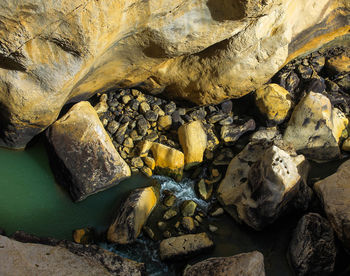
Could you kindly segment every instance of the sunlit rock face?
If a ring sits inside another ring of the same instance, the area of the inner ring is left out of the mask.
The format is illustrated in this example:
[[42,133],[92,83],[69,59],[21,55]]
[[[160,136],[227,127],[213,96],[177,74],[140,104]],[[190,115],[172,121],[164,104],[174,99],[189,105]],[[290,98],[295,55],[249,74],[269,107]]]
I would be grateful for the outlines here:
[[33,136],[39,133],[55,121],[63,105],[68,102],[85,99],[99,91],[115,88],[138,86],[153,93],[165,91],[168,97],[185,99],[198,104],[215,103],[227,98],[240,97],[262,85],[289,59],[316,48],[338,36],[346,34],[349,29],[346,9],[349,5],[347,1],[311,0],[306,3],[302,0],[255,1],[247,0],[171,0],[157,1],[129,0],[71,1],[3,0],[0,4],[0,90],[1,122],[0,145],[16,148],[23,148]]

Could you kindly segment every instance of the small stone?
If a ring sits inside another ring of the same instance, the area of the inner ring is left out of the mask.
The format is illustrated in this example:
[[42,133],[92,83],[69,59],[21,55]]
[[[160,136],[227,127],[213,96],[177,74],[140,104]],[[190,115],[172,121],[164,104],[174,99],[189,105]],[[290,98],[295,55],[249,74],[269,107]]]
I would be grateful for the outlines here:
[[143,157],[143,160],[146,165],[147,166],[152,170],[154,170],[155,166],[155,160],[153,158],[146,156],[147,157]]
[[202,216],[201,218],[199,215],[196,215],[195,218],[199,223],[203,222]]
[[145,113],[145,117],[148,121],[152,122],[156,122],[158,118],[158,114],[155,112],[151,110],[149,110]]
[[312,68],[308,66],[303,65],[299,65],[298,67],[298,71],[300,75],[303,79],[308,79],[312,76],[313,72]]
[[167,225],[165,222],[161,221],[160,220],[157,224],[158,228],[162,231],[166,229]]
[[184,229],[190,232],[192,232],[196,227],[194,221],[192,217],[183,217],[181,221],[181,224]]
[[224,119],[219,122],[219,124],[223,126],[226,125],[231,125],[233,122],[234,121],[232,117],[228,117]]
[[131,167],[131,170],[133,174],[135,174],[139,173],[139,169],[134,167]]
[[209,231],[214,232],[216,232],[218,229],[219,228],[213,225],[209,224],[208,228],[209,226]]
[[176,111],[175,111],[171,114],[172,120],[172,126],[175,130],[176,129],[185,123],[184,121],[181,117],[177,109]]
[[203,200],[207,200],[211,197],[213,190],[213,185],[207,185],[204,179],[202,179],[198,182],[197,187],[198,185],[198,191],[199,195]]
[[157,113],[158,116],[165,116],[165,112],[158,106],[160,105],[153,105],[152,110],[156,113]]
[[158,139],[158,135],[157,132],[153,131],[144,138],[147,140],[153,142],[157,140]]
[[133,139],[129,137],[125,139],[123,145],[128,148],[133,148],[134,146]]
[[168,195],[168,196],[164,198],[163,203],[165,206],[169,207],[173,206],[176,200],[177,199],[175,195],[172,194]]
[[181,208],[181,212],[184,217],[188,216],[190,217],[194,215],[197,205],[198,204],[191,200],[186,200],[182,203]]
[[122,102],[125,104],[129,103],[131,101],[132,97],[130,95],[126,95],[122,97]]
[[189,114],[192,119],[195,120],[204,120],[206,116],[206,112],[204,108],[200,108],[194,111]]
[[342,150],[346,151],[350,151],[350,138],[348,138],[343,142],[342,146]]
[[139,107],[140,111],[142,114],[146,114],[147,111],[150,111],[150,107],[148,103],[146,102],[141,102]]
[[124,146],[124,147],[121,149],[129,155],[131,151],[130,148]]
[[205,158],[208,160],[212,160],[214,157],[214,153],[212,151],[208,150],[206,150],[205,153]]
[[226,101],[222,103],[221,103],[220,107],[221,105],[221,109],[224,113],[228,114],[232,112],[233,105],[231,100],[227,100],[229,101]]
[[132,96],[137,97],[141,94],[141,92],[135,89],[132,89],[131,92]]
[[120,144],[124,143],[125,133],[129,124],[128,122],[126,123],[122,125],[121,125],[117,131],[114,136],[116,141]]
[[174,226],[175,228],[179,228],[180,224],[180,221],[177,221]]
[[131,165],[137,168],[141,168],[145,165],[144,164],[142,160],[141,157],[135,157],[131,159]]
[[311,64],[312,66],[316,72],[320,72],[323,68],[325,64],[325,60],[326,61],[324,56],[318,56],[313,58],[312,57]]
[[250,120],[243,124],[244,125],[236,126],[222,126],[221,131],[221,138],[224,142],[229,143],[235,142],[246,132],[254,130],[256,125],[255,126],[255,121],[252,119],[250,119]]
[[340,73],[346,72],[350,72],[350,57],[344,54],[342,54],[331,58],[327,60],[326,65],[327,69],[333,73],[337,74]]
[[103,120],[102,118],[102,123],[105,128],[107,126],[109,121],[107,120],[109,119],[104,118]]
[[130,102],[130,106],[132,110],[137,111],[139,108],[140,103],[136,100],[135,99]]
[[211,124],[214,124],[220,121],[225,119],[225,115],[221,113],[215,113],[208,118],[208,122]]
[[167,115],[159,117],[158,122],[158,129],[161,130],[169,130],[172,124],[172,117],[170,115]]
[[107,129],[111,134],[112,135],[117,131],[120,125],[119,123],[114,120],[112,121],[108,124]]
[[184,115],[186,114],[186,109],[184,108],[178,108],[178,111],[179,115],[183,116]]
[[214,217],[219,216],[223,214],[224,214],[224,209],[220,207],[218,208],[211,213],[210,215]]
[[82,229],[78,229],[74,231],[73,236],[74,242],[81,244],[89,244],[93,243],[94,239],[94,232],[92,228],[84,228]]
[[137,129],[138,133],[142,136],[145,136],[147,133],[148,128],[149,130],[149,124],[145,118],[143,117],[141,118],[137,121]]
[[152,146],[152,143],[153,142],[145,140],[147,141],[143,141],[138,145],[140,154],[138,155],[141,157],[146,157],[148,155],[149,151]]
[[213,169],[212,168],[211,173],[213,177],[217,177],[221,174],[220,173],[218,169]]
[[165,104],[164,110],[167,115],[171,115],[176,109],[176,105],[172,100],[171,102],[166,105]]
[[196,227],[199,227],[200,225],[200,223],[196,220],[194,220],[194,223]]
[[177,211],[174,209],[170,209],[168,210],[164,213],[163,218],[164,220],[168,220],[176,216],[177,215]]
[[131,137],[133,141],[138,141],[142,140],[142,139],[141,135],[140,137],[137,131],[136,130],[132,130],[130,134],[130,138]]
[[170,238],[172,236],[170,231],[166,231],[163,233],[163,237],[166,238]]
[[125,159],[129,156],[128,155],[127,153],[123,151],[119,151],[120,156],[124,159]]
[[153,173],[152,170],[148,167],[147,166],[143,166],[141,169],[141,171],[145,176],[150,177],[154,174]]
[[144,232],[148,235],[149,239],[150,237],[153,241],[155,239],[155,235],[153,231],[150,227],[146,226],[144,226],[143,228]]

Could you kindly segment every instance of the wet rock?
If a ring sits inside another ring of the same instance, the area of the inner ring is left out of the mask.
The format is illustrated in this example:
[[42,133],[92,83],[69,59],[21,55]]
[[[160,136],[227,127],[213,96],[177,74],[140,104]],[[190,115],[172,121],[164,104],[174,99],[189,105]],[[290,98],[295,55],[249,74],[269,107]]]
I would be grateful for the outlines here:
[[217,191],[217,197],[228,213],[239,222],[243,221],[248,225],[257,230],[260,230],[273,222],[289,207],[298,193],[302,178],[301,173],[305,174],[305,166],[306,160],[302,155],[296,156],[292,156],[288,153],[275,145],[267,144],[263,142],[257,143],[249,143],[242,152],[232,159],[227,170],[225,177],[220,184]]
[[235,276],[265,276],[264,262],[264,258],[262,254],[257,251],[248,253],[244,253],[228,257],[216,257],[207,259],[190,266],[187,266],[184,272],[184,276],[228,276],[228,275]]
[[234,121],[232,117],[230,116],[224,119],[219,122],[220,125],[225,126],[233,124]]
[[323,205],[327,217],[336,233],[338,237],[344,244],[350,250],[350,206],[349,202],[350,196],[350,187],[349,183],[350,175],[350,161],[348,160],[341,165],[338,169],[336,173],[324,179],[319,181],[314,184],[314,188]]
[[255,101],[261,114],[263,114],[269,122],[272,122],[278,124],[283,122],[287,116],[289,111],[292,107],[292,103],[290,93],[286,89],[276,84],[272,83],[266,85],[259,89],[255,93]]
[[201,233],[197,234],[192,234],[184,235],[163,240],[160,244],[160,248],[159,246],[161,260],[181,259],[186,257],[196,255],[204,251],[213,247],[214,243],[213,242],[206,233]]
[[90,244],[94,242],[94,230],[91,228],[81,228],[83,229],[78,229],[74,230],[73,234],[73,238],[74,242],[81,244]]
[[293,144],[297,152],[304,154],[308,158],[318,161],[324,161],[339,158],[340,154],[340,150],[338,144],[342,132],[348,124],[348,120],[342,112],[336,108],[332,108],[329,99],[321,94],[310,92],[299,103],[295,108],[293,112],[284,135],[284,140]]
[[178,129],[178,135],[181,146],[184,152],[185,164],[187,166],[192,166],[202,162],[203,160],[203,155],[207,145],[207,137],[204,129],[200,121],[196,121],[183,125]]
[[268,141],[272,141],[278,137],[281,139],[280,134],[277,128],[275,127],[271,127],[273,128],[260,129],[251,135],[250,141],[256,142],[259,141],[263,140]]
[[196,210],[197,205],[198,204],[191,200],[185,200],[182,204],[180,208],[181,210],[182,215],[185,217],[189,217],[193,216]]
[[1,265],[0,270],[0,275],[104,275],[127,276],[131,275],[140,276],[145,275],[146,272],[144,264],[135,262],[131,260],[121,257],[113,253],[95,246],[86,246],[64,241],[53,241],[53,244],[47,245],[30,242],[24,243],[10,239],[0,235],[0,261]]
[[289,256],[296,275],[330,275],[333,271],[335,263],[336,251],[333,230],[328,221],[320,216],[319,214],[314,213],[310,213],[303,216],[298,223],[292,238],[289,249]]
[[218,229],[219,228],[213,225],[209,224],[208,229],[209,227],[209,231],[214,233],[214,231],[215,233]]
[[211,151],[215,150],[218,146],[220,142],[216,134],[215,135],[214,126],[212,125],[207,124],[203,126],[207,135],[207,148],[210,152]]
[[155,163],[155,171],[159,174],[163,175],[167,175],[174,178],[176,181],[180,181],[182,179],[184,164],[184,154],[180,151],[170,147],[157,143],[152,143],[151,149]]
[[176,200],[176,196],[172,194],[168,195],[164,198],[163,204],[168,207],[169,207],[173,206]]
[[329,71],[335,74],[337,74],[345,72],[350,72],[350,57],[345,54],[342,54],[337,56],[329,58],[326,63],[326,66]]
[[255,121],[252,119],[251,119],[244,124],[239,126],[232,125],[234,126],[222,126],[221,131],[221,138],[224,142],[229,143],[235,142],[244,134],[249,131],[251,131],[255,129]]
[[178,213],[177,212],[175,209],[171,209],[167,210],[164,214],[163,217],[164,220],[168,220],[176,216],[177,216]]
[[99,114],[99,115],[104,113],[107,112],[108,108],[107,99],[108,98],[107,94],[102,94],[100,98],[99,104],[98,102],[94,107],[94,110],[95,108],[97,114]]
[[80,102],[72,107],[63,117],[55,122],[47,131],[47,137],[50,144],[50,154],[52,161],[52,167],[57,177],[57,181],[68,189],[74,201],[81,201],[90,195],[106,189],[117,184],[123,179],[130,176],[130,168],[120,156],[114,147],[113,144],[99,119],[97,114],[93,107],[87,102]]
[[181,126],[181,125],[185,123],[184,121],[177,110],[175,111],[171,114],[172,120],[172,127],[174,127],[176,129]]
[[158,119],[158,114],[155,112],[151,110],[149,110],[145,113],[145,117],[148,121],[152,122],[156,122]]
[[222,113],[214,113],[208,117],[208,122],[211,124],[215,124],[220,121],[225,119],[226,117],[226,115]]
[[165,115],[167,116],[163,116],[159,117],[158,122],[158,129],[161,130],[169,130],[171,128],[172,122],[172,117],[169,115]]
[[140,188],[133,191],[127,198],[118,211],[116,217],[113,222],[110,226],[108,230],[107,237],[108,241],[115,243],[122,244],[129,244],[135,241],[139,235],[141,231],[143,226],[146,222],[149,216],[156,205],[158,200],[159,195],[159,191],[154,187],[148,187],[146,188]]
[[107,125],[107,129],[111,135],[115,134],[118,129],[120,125],[119,123],[114,120],[112,121]]
[[186,231],[191,232],[195,230],[196,226],[193,218],[191,217],[183,217],[181,221],[181,224],[182,226]]
[[211,184],[207,184],[204,179],[202,179],[198,182],[197,187],[198,193],[201,199],[206,200],[206,201],[211,197],[213,190],[213,185]]

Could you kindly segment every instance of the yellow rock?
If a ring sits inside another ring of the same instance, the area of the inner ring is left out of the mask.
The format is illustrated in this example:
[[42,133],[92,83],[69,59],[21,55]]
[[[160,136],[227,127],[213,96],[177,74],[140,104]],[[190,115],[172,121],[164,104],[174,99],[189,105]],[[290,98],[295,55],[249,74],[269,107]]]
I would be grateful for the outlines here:
[[178,135],[181,146],[184,152],[185,160],[185,165],[190,165],[200,163],[203,161],[203,155],[207,145],[207,136],[205,131],[204,131],[202,123],[199,121],[194,121],[187,124],[182,125],[178,130]]
[[157,143],[153,143],[151,147],[152,154],[155,161],[155,171],[163,175],[168,175],[174,178],[175,180],[180,181],[182,177],[184,165],[184,154],[180,151],[162,144]]
[[149,151],[151,148],[153,144],[154,143],[148,140],[144,140],[146,141],[142,141],[139,145],[139,146],[140,157],[146,157],[148,155]]
[[350,138],[348,138],[343,142],[342,146],[342,150],[346,151],[350,151]]
[[336,72],[337,73],[346,72],[350,72],[350,57],[344,54],[328,59],[326,65],[329,69]]
[[277,123],[282,123],[285,119],[292,105],[291,97],[288,91],[282,87],[277,84],[272,83],[265,85],[259,89],[255,93],[255,97],[256,103],[260,111],[269,121],[273,121]]
[[155,166],[155,160],[152,158],[148,156],[147,156],[143,158],[144,163],[152,170],[154,170]]

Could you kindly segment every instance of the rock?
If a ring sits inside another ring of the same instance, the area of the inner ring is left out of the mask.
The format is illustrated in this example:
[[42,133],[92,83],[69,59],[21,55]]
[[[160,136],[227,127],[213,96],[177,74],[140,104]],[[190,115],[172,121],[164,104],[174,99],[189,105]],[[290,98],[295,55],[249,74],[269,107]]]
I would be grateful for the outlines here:
[[193,120],[198,121],[204,120],[206,116],[207,115],[205,110],[203,109],[205,108],[201,108],[197,109],[190,113],[189,115]]
[[224,119],[219,122],[220,125],[225,126],[232,125],[234,121],[232,117],[228,117]]
[[228,257],[216,257],[207,259],[190,266],[187,266],[184,272],[184,276],[209,276],[213,275],[218,276],[229,276],[227,275],[236,276],[265,276],[264,261],[264,255],[257,251],[254,251],[249,253],[244,253]]
[[169,207],[173,206],[176,200],[176,196],[172,194],[169,195],[164,198],[163,204],[168,207]]
[[174,209],[170,209],[168,210],[164,213],[163,218],[164,220],[168,220],[176,216],[177,216],[177,211]]
[[133,191],[128,197],[122,205],[118,211],[116,217],[113,222],[110,226],[108,230],[107,237],[108,241],[115,243],[122,244],[129,244],[135,241],[139,235],[141,231],[143,226],[146,222],[149,216],[156,205],[159,197],[159,191],[157,191],[155,187],[149,187],[145,188],[140,188]]
[[207,136],[200,121],[193,121],[193,122],[183,125],[178,129],[178,135],[181,146],[184,152],[185,164],[187,166],[192,166],[199,163],[203,162],[203,155],[207,145]]
[[222,111],[227,114],[230,114],[232,111],[233,105],[231,100],[226,101],[222,102],[220,106]]
[[141,169],[141,171],[145,176],[150,177],[153,175],[152,169],[146,166],[143,166]]
[[221,131],[221,138],[224,142],[228,143],[232,142],[236,142],[242,135],[249,131],[251,131],[255,129],[255,121],[252,119],[250,119],[250,120],[243,124],[243,125],[238,126],[232,125],[234,126],[222,126]]
[[167,225],[168,224],[162,221],[159,221],[157,224],[158,228],[163,231],[164,230],[166,229]]
[[146,272],[144,264],[135,262],[131,260],[121,257],[113,253],[95,246],[86,246],[65,242],[61,242],[54,246],[41,244],[29,243],[24,243],[10,239],[0,235],[0,261],[1,265],[0,270],[0,275],[118,275],[123,276],[136,275],[140,276],[145,275]]
[[133,98],[129,95],[126,95],[122,97],[122,100],[123,104],[128,104],[132,99]]
[[90,244],[94,242],[94,230],[91,228],[81,228],[83,229],[78,229],[74,230],[73,234],[73,238],[74,242],[81,244]]
[[142,168],[144,165],[143,161],[142,161],[141,157],[134,157],[133,159],[132,157],[130,164],[131,162],[131,166],[138,168]]
[[303,216],[298,223],[292,238],[289,249],[289,256],[296,275],[329,275],[333,272],[335,263],[336,253],[336,246],[335,246],[333,230],[328,221],[320,216],[319,214],[314,213],[310,213]]
[[306,80],[310,78],[311,78],[311,77],[313,73],[313,71],[311,67],[303,65],[299,65],[298,68],[298,72],[302,79]]
[[155,131],[153,131],[149,133],[145,138],[145,139],[150,141],[153,142],[157,140],[159,138],[157,132]]
[[206,200],[206,201],[211,197],[213,190],[213,185],[211,184],[207,184],[204,179],[202,179],[198,182],[197,187],[198,193],[201,199]]
[[120,144],[122,144],[123,143],[125,138],[125,134],[129,124],[129,122],[125,122],[127,123],[122,124],[118,129],[114,136],[115,140]]
[[305,159],[302,155],[296,156],[292,156],[288,153],[275,145],[267,144],[263,142],[257,143],[249,143],[242,152],[232,159],[227,170],[225,177],[220,184],[217,191],[217,198],[229,214],[239,222],[243,222],[256,230],[260,230],[275,221],[291,204],[298,193],[302,179],[305,173]]
[[98,117],[97,113],[88,102],[80,102],[72,107],[64,116],[53,124],[47,131],[47,136],[50,146],[50,154],[52,161],[52,167],[57,177],[58,182],[64,186],[67,187],[74,201],[80,201],[84,199],[88,196],[115,185],[123,179],[131,175],[130,168],[118,154]]
[[140,112],[141,113],[145,115],[149,110],[150,112],[150,107],[148,103],[146,102],[141,102],[139,106]]
[[348,56],[345,54],[341,54],[341,55],[329,58],[326,63],[326,66],[328,70],[335,74],[343,73],[346,72],[350,72],[350,56]]
[[138,120],[137,121],[137,130],[139,134],[139,135],[144,136],[146,135],[149,128],[149,124],[145,118],[143,117]]
[[213,114],[209,116],[208,121],[210,124],[214,124],[224,119],[225,119],[226,115],[225,117],[225,114],[221,113],[213,113]]
[[213,247],[214,245],[213,241],[209,237],[206,233],[201,233],[197,234],[191,234],[174,237],[166,239],[161,242],[159,247],[161,260],[181,259],[186,257],[195,255],[200,253]]
[[128,148],[133,148],[134,146],[134,144],[132,138],[129,137],[125,139],[123,143],[124,146]]
[[350,138],[348,138],[343,142],[342,146],[342,150],[346,151],[350,151]]
[[255,100],[261,114],[262,114],[266,117],[268,121],[278,124],[283,122],[288,114],[288,113],[292,106],[291,96],[287,90],[276,84],[273,83],[265,85],[259,89],[255,91]]
[[[100,102],[95,105],[94,108],[99,115],[104,113],[108,111],[108,107],[107,100],[105,97],[101,97]],[[102,95],[107,95],[105,94],[104,94]]]
[[166,231],[164,232],[163,233],[163,237],[166,238],[170,238],[172,235],[170,231]]
[[[21,0],[14,6],[12,1],[3,2],[1,11],[2,25],[0,32],[2,38],[0,86],[5,93],[0,93],[2,110],[0,120],[4,126],[1,137],[4,145],[21,148],[34,136],[45,129],[55,121],[62,107],[66,103],[88,98],[98,91],[106,91],[110,89],[137,86],[154,94],[166,90],[165,94],[172,98],[179,97],[199,104],[218,103],[225,99],[240,97],[266,83],[279,69],[283,64],[297,56],[317,48],[338,36],[347,34],[346,1],[337,1],[330,6],[328,0],[311,0],[306,4],[301,0],[280,2],[268,1],[240,1],[234,4],[224,1],[222,5],[215,2],[203,3],[192,0],[182,4],[177,1],[151,3],[140,0],[135,0],[132,5],[127,1],[75,1],[66,2],[58,7],[53,0],[27,6],[25,1]],[[183,24],[183,19],[192,18],[189,25]]]
[[155,160],[153,158],[146,156],[147,157],[143,157],[143,160],[146,165],[147,166],[152,170],[154,170],[155,166]]
[[112,121],[107,125],[107,129],[111,135],[115,134],[115,133],[118,129],[120,125],[119,123],[114,120]]
[[181,125],[185,123],[181,116],[182,115],[180,115],[178,110],[176,110],[171,114],[172,122],[172,126],[175,130],[176,129],[181,126]]
[[164,115],[166,116],[162,116],[158,118],[158,129],[161,130],[169,130],[172,124],[172,117],[169,115]]
[[181,221],[181,224],[182,226],[186,231],[191,232],[195,230],[196,226],[193,218],[191,217],[183,217]]
[[219,216],[223,214],[224,214],[224,212],[223,208],[219,208],[215,209],[213,212],[212,211],[210,215],[214,217]]
[[146,140],[141,142],[138,144],[139,150],[139,154],[140,152],[139,156],[142,157],[146,157],[148,155],[149,151],[151,148],[153,144],[153,142]]
[[216,135],[214,130],[214,126],[212,125],[205,125],[205,129],[207,136],[207,148],[210,152],[211,151],[215,150],[218,146],[220,142]]
[[350,187],[349,183],[350,173],[350,161],[348,160],[341,165],[338,169],[336,173],[324,179],[319,181],[314,184],[314,188],[323,205],[327,217],[336,233],[338,237],[344,244],[350,250],[350,206],[349,202],[350,196]]
[[156,122],[158,119],[158,114],[155,112],[151,110],[149,110],[145,113],[145,117],[148,121],[152,122]]
[[280,134],[277,128],[275,127],[271,127],[273,128],[260,129],[251,135],[250,141],[256,142],[259,141],[263,140],[268,141],[273,141],[273,140],[278,138],[281,139]]
[[198,204],[191,200],[185,200],[182,204],[180,210],[181,208],[181,212],[184,217],[192,217],[194,214],[196,210],[197,205]]
[[208,229],[209,227],[209,231],[214,233],[214,231],[215,233],[218,229],[219,228],[213,225],[209,224]]
[[172,100],[171,102],[166,105],[165,104],[164,110],[167,115],[171,115],[176,109],[176,105]]
[[180,151],[170,147],[157,143],[152,143],[150,150],[152,151],[153,157],[155,161],[155,172],[162,175],[167,175],[174,178],[177,181],[181,181],[182,177],[184,165],[184,154]]
[[340,154],[340,150],[338,144],[342,132],[348,124],[348,120],[342,112],[336,108],[332,108],[331,104],[328,98],[322,94],[310,92],[299,103],[295,108],[293,112],[284,135],[284,140],[293,144],[298,153],[302,153],[308,158],[318,161],[325,161],[339,158]]
[[311,61],[311,64],[313,68],[316,72],[320,72],[323,68],[325,64],[326,60],[324,56],[315,56],[317,57],[313,57]]

